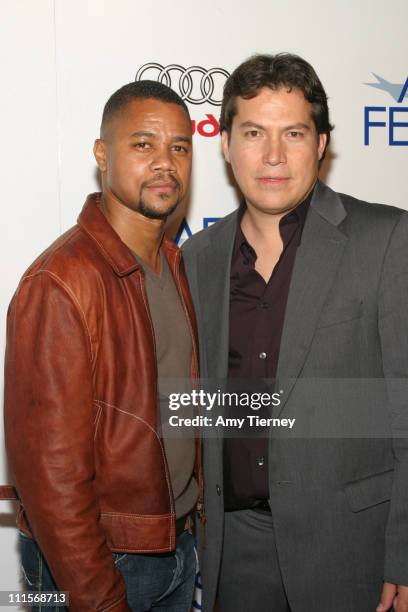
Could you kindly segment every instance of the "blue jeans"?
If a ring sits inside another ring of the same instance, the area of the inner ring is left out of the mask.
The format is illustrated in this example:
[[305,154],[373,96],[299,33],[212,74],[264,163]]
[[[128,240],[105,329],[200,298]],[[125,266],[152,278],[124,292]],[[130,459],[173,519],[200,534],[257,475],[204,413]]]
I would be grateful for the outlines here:
[[[125,580],[128,605],[134,612],[147,612],[151,610],[157,610],[161,612],[189,612],[192,604],[194,586],[196,570],[196,558],[193,537],[188,531],[184,531],[177,539],[176,551],[172,553],[154,555],[113,553],[113,561]],[[35,542],[20,533],[20,545],[23,575],[27,592],[50,591],[58,590],[44,558]],[[46,607],[38,605],[30,609],[34,612],[66,612],[67,608],[57,607]]]

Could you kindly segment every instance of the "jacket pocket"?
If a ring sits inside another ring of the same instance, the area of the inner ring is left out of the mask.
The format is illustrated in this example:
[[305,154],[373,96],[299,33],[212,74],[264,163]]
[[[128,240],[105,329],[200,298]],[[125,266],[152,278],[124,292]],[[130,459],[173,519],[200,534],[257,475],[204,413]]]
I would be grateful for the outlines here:
[[319,319],[318,328],[326,327],[337,324],[343,323],[361,317],[363,313],[363,301],[357,298],[337,307],[331,307],[324,309]]
[[391,469],[384,472],[372,475],[362,479],[346,484],[344,488],[345,494],[352,511],[357,512],[390,500],[392,488],[394,470]]

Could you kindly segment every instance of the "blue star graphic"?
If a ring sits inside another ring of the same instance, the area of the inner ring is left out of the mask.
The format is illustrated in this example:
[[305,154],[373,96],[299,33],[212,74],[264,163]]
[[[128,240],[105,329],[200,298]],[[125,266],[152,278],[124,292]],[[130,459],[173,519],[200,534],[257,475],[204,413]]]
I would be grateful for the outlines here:
[[391,83],[374,73],[371,74],[377,79],[378,83],[363,83],[366,85],[385,91],[390,94],[397,103],[401,103],[405,97],[408,97],[408,76],[405,83],[397,84]]

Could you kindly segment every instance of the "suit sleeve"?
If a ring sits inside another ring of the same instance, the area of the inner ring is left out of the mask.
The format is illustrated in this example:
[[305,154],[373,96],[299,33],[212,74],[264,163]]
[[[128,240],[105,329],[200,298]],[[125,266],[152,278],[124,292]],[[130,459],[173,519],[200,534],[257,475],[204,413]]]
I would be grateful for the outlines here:
[[5,423],[6,443],[10,468],[33,534],[46,559],[58,588],[69,592],[71,612],[99,611],[124,612],[129,610],[123,578],[116,569],[103,532],[99,525],[99,508],[93,488],[94,474],[92,352],[90,339],[83,314],[75,298],[61,281],[50,273],[43,271],[23,280],[12,301],[8,315],[5,372]]
[[386,533],[385,581],[402,585],[408,585],[408,214],[403,213],[395,227],[385,256],[379,293],[379,328],[382,350],[383,368],[387,383],[394,456],[394,477],[389,516]]

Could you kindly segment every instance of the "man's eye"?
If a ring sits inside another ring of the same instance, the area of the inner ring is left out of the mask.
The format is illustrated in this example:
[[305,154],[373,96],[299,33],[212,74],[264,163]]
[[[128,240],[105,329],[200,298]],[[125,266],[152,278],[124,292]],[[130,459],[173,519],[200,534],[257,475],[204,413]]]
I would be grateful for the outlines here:
[[178,152],[187,153],[188,151],[187,147],[186,147],[182,145],[174,145],[173,147],[173,151]]
[[145,142],[139,142],[134,144],[135,148],[142,149],[146,149],[150,147],[149,143]]
[[302,132],[294,130],[289,132],[289,136],[292,138],[299,138],[303,136]]
[[255,138],[259,136],[259,131],[254,129],[252,130],[247,130],[249,131],[245,132],[245,136],[249,138]]

